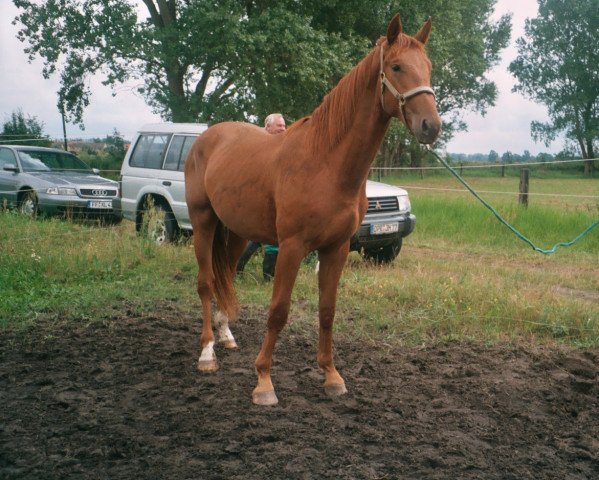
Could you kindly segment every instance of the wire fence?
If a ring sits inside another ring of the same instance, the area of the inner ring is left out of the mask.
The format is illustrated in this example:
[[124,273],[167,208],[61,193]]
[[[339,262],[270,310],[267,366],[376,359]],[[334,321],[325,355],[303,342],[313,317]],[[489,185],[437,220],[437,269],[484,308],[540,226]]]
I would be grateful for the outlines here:
[[[466,164],[462,162],[455,168],[476,171],[493,169],[514,168],[522,169],[531,166],[540,166],[547,167],[573,164],[583,162],[599,160],[599,158],[591,159],[558,159],[543,161],[502,163]],[[65,210],[67,218],[71,214],[78,216],[86,212],[80,212],[84,206],[76,201],[99,199],[98,197],[88,196],[81,197],[77,191],[71,191],[71,195],[57,195],[52,204],[54,208]],[[47,188],[29,188],[13,189],[0,187],[0,211],[8,206],[8,202],[12,202],[14,207],[18,201],[18,196],[24,192],[32,192],[38,195],[50,194]],[[527,192],[530,197],[550,197],[554,199],[577,199],[582,201],[599,200],[599,195],[571,193],[553,193]],[[371,167],[372,172],[409,172],[438,171],[445,170],[445,166],[427,166],[417,167],[402,166],[398,167]],[[406,189],[424,191],[453,193],[458,194],[468,193],[468,189],[446,187],[435,185],[409,185]],[[24,135],[3,135],[0,143],[49,140],[45,137],[32,137]],[[479,190],[480,193],[494,195],[519,196],[522,192],[516,191],[490,190]],[[109,208],[93,211],[93,217],[100,218],[104,216],[113,216],[113,210]],[[119,174],[121,169],[96,169],[102,174]],[[62,169],[58,172],[81,172],[90,173],[90,170]],[[119,201],[119,196],[103,198]],[[13,140],[3,138],[5,137],[16,138]]]
[[[499,163],[479,164],[469,165],[465,163],[460,163],[457,165],[452,161],[454,166],[456,166],[462,169],[482,169],[503,168],[512,167],[525,168],[529,166],[535,166],[539,165],[546,166],[576,163],[599,160],[599,158],[592,158],[590,159],[574,159],[558,160],[542,161],[526,162],[504,163]],[[445,167],[441,166],[423,166],[419,167],[372,167],[371,170],[408,171],[435,170],[445,170]]]

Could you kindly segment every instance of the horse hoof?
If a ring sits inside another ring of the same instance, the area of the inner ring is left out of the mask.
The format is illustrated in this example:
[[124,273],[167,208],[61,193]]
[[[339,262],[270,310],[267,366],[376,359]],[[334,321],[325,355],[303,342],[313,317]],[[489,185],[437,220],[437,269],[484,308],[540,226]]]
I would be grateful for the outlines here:
[[343,395],[347,393],[347,390],[344,383],[340,383],[342,384],[332,384],[326,385],[324,386],[325,392],[329,397],[338,397]]
[[234,349],[238,348],[238,347],[237,343],[234,340],[230,341],[224,341],[219,343],[226,349]]
[[264,406],[270,406],[278,404],[278,399],[273,389],[269,391],[252,392],[252,400],[254,404]]
[[218,370],[218,364],[216,360],[207,360],[205,361],[198,361],[197,367],[200,372],[209,373],[214,372]]

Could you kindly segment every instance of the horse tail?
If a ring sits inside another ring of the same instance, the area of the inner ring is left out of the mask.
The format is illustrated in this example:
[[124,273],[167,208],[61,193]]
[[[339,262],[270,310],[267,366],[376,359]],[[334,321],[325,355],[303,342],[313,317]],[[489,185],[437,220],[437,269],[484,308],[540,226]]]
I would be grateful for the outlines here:
[[238,303],[235,290],[233,286],[235,273],[236,269],[236,265],[232,265],[228,252],[229,235],[229,231],[220,220],[218,220],[213,241],[212,254],[212,263],[214,275],[214,295],[217,301],[219,309],[230,319],[234,319],[238,311]]

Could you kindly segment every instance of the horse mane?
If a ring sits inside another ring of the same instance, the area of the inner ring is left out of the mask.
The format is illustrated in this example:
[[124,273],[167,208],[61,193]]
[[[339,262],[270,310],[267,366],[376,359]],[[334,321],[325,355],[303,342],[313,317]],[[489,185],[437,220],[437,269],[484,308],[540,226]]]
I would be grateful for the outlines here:
[[[328,151],[337,145],[351,126],[356,108],[356,101],[370,81],[377,80],[378,76],[372,76],[372,64],[376,62],[378,71],[378,49],[374,48],[340,80],[338,84],[326,95],[321,103],[314,111],[310,117],[304,117],[311,120],[313,130],[313,134],[308,146],[314,153]],[[402,33],[393,44],[403,48],[415,46],[423,47],[415,38]],[[386,37],[382,36],[376,43],[376,47],[387,41]]]

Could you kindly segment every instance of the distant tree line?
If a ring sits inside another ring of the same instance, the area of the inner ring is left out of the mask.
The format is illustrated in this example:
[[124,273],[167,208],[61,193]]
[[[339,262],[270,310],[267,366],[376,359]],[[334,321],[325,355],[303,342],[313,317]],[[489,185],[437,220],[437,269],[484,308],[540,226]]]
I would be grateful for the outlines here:
[[549,153],[542,152],[536,155],[532,155],[527,149],[522,154],[514,153],[510,151],[507,151],[500,155],[499,153],[492,149],[488,154],[478,153],[471,154],[459,153],[448,153],[448,155],[453,161],[464,162],[503,162],[507,163],[528,162],[551,161],[555,158],[571,158],[571,153],[566,152],[556,155]]

